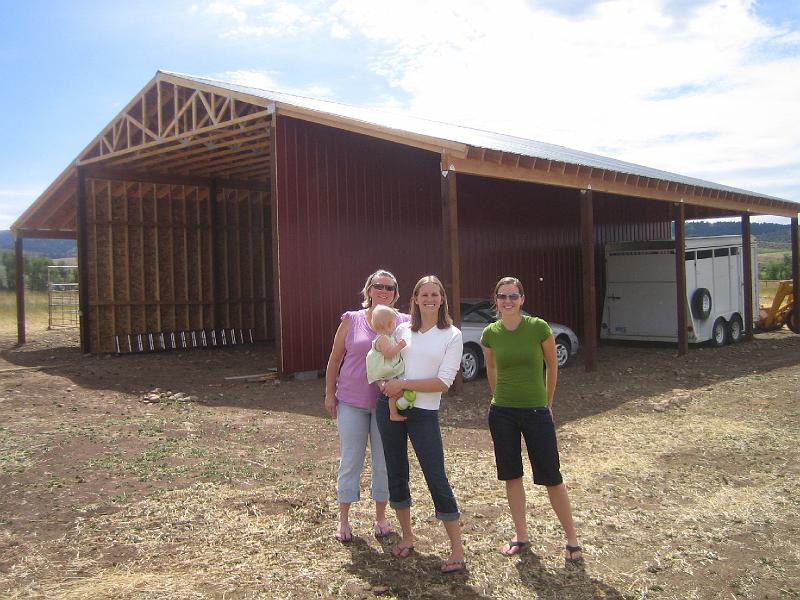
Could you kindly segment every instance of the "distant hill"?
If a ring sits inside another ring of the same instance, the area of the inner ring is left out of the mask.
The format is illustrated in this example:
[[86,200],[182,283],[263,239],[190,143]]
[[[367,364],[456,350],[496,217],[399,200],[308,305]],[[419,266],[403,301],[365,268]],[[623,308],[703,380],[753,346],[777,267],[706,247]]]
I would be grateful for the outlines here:
[[[759,243],[766,243],[787,246],[791,244],[791,229],[789,224],[765,223],[751,223],[751,234],[756,237]],[[741,224],[737,222],[716,222],[701,221],[686,223],[686,237],[697,237],[727,235],[741,235]]]
[[[26,254],[35,254],[53,258],[76,257],[76,240],[55,240],[25,239],[23,247]],[[771,246],[789,246],[791,242],[790,224],[762,223],[751,223],[751,232],[758,240],[760,244],[767,244]],[[717,222],[700,221],[686,223],[686,235],[690,237],[697,237],[741,234],[741,226],[739,222]],[[14,240],[9,230],[0,231],[0,251],[14,250]]]
[[[72,257],[77,256],[75,240],[64,240],[56,239],[52,240],[40,239],[29,239],[25,238],[23,242],[23,252],[26,254],[34,254],[54,258]],[[14,250],[14,240],[10,230],[4,230],[0,232],[0,251]]]

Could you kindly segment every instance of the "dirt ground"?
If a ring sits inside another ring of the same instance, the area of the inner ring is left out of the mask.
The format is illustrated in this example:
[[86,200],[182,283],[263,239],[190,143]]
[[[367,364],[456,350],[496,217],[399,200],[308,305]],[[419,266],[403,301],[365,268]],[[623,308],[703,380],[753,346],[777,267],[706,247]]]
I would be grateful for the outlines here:
[[[0,332],[0,596],[8,598],[677,598],[800,598],[800,337],[785,330],[759,335],[754,342],[719,349],[693,348],[687,358],[677,359],[673,346],[607,345],[600,348],[598,371],[586,374],[580,360],[560,373],[555,412],[565,477],[586,555],[585,568],[567,568],[562,560],[563,540],[543,490],[527,483],[532,550],[518,559],[503,558],[496,549],[513,533],[501,484],[496,481],[490,440],[485,421],[489,395],[485,379],[466,385],[461,394],[444,399],[442,414],[447,466],[460,505],[469,572],[447,578],[437,572],[448,547],[418,469],[412,471],[417,554],[402,561],[391,556],[392,539],[376,540],[371,534],[371,507],[366,499],[353,507],[355,542],[344,546],[333,540],[336,511],[334,483],[338,452],[335,423],[324,416],[322,381],[247,383],[224,378],[263,372],[274,360],[270,347],[253,345],[224,349],[115,357],[80,355],[75,331],[28,331],[29,343],[17,350],[13,331]],[[142,402],[153,389],[196,396],[196,401]]]

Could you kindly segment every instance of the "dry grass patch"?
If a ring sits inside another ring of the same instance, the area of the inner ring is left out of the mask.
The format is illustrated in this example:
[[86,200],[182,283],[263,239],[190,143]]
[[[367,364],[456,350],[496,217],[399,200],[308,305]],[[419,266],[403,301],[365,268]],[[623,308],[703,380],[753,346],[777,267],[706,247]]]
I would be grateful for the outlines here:
[[[8,370],[0,382],[0,525],[0,597],[164,599],[169,598],[615,598],[619,599],[800,598],[800,467],[800,337],[774,334],[747,345],[714,351],[695,350],[682,362],[662,348],[601,348],[599,373],[589,375],[574,367],[562,373],[556,413],[564,471],[587,560],[585,570],[564,568],[562,534],[542,489],[527,482],[531,552],[512,560],[497,552],[513,531],[502,484],[497,481],[486,419],[485,381],[466,386],[461,398],[446,398],[442,416],[448,471],[460,505],[469,572],[445,578],[438,571],[449,547],[416,464],[412,462],[416,555],[401,561],[390,555],[397,538],[380,541],[373,538],[371,508],[366,500],[353,507],[354,543],[345,545],[333,541],[337,508],[334,490],[338,451],[335,426],[321,410],[322,382],[245,385],[221,385],[224,375],[252,372],[262,356],[240,352],[102,359],[52,351],[73,365],[58,372]],[[139,401],[143,392],[166,381],[173,390],[197,394],[203,402],[147,405]],[[28,356],[5,351],[4,358],[27,366],[52,353],[36,341]]]

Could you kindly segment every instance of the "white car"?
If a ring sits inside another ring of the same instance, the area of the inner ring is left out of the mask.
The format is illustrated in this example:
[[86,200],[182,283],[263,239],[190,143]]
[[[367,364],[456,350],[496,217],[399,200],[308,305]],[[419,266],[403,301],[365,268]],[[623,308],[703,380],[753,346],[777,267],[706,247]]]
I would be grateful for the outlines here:
[[[461,301],[461,328],[463,340],[462,368],[464,381],[474,381],[484,367],[484,359],[480,342],[480,338],[484,328],[490,323],[496,320],[492,308],[492,304],[489,300],[468,298]],[[577,336],[570,328],[557,323],[549,322],[556,342],[556,351],[559,369],[565,367],[577,353],[579,348],[579,341]],[[523,314],[530,314],[524,311]]]

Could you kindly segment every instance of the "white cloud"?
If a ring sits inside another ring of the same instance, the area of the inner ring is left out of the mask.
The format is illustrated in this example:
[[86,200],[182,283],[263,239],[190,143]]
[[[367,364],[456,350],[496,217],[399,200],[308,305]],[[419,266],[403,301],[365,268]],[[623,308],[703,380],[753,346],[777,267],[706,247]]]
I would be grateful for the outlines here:
[[234,83],[263,90],[278,91],[308,97],[323,99],[334,99],[335,95],[333,90],[326,86],[317,84],[310,84],[303,86],[297,86],[281,83],[275,78],[279,73],[272,71],[248,70],[238,70],[219,73],[210,76],[211,78]]
[[0,199],[7,198],[26,198],[33,199],[39,195],[40,195],[46,186],[42,186],[41,190],[32,190],[28,189],[24,190],[12,189],[0,189]]
[[205,14],[215,17],[229,18],[236,22],[243,23],[248,20],[248,9],[254,6],[258,6],[261,2],[249,0],[233,0],[225,2],[219,1],[210,2],[204,10]]
[[332,37],[338,39],[345,39],[350,37],[350,33],[348,29],[343,26],[340,22],[334,21],[331,25],[330,32]]
[[[796,118],[800,99],[800,57],[797,52],[769,55],[768,48],[774,42],[784,47],[793,44],[798,33],[772,29],[754,15],[752,2],[741,0],[700,2],[683,14],[669,14],[660,0],[599,2],[581,15],[567,16],[514,0],[500,5],[484,1],[463,3],[451,8],[411,3],[393,6],[388,14],[366,0],[341,0],[334,5],[338,16],[371,40],[382,40],[391,48],[373,60],[373,69],[411,96],[410,110],[436,119],[505,132],[614,156],[646,165],[712,179],[721,174],[800,162],[800,119]],[[769,180],[747,177],[755,190],[768,193],[776,187]],[[720,183],[739,184],[730,178]]]
[[332,36],[340,38],[346,37],[346,30],[341,23],[335,23],[324,9],[323,2],[303,2],[248,0],[229,0],[225,2],[209,2],[203,12],[212,17],[221,19],[218,25],[221,37],[231,39],[294,36],[316,32],[330,24]]
[[[379,48],[364,56],[364,63],[408,100],[399,106],[393,99],[378,98],[381,107],[406,108],[420,116],[537,139],[736,186],[746,182],[751,190],[800,200],[800,173],[786,175],[795,185],[751,174],[783,165],[800,165],[800,118],[800,31],[771,25],[758,18],[755,0],[699,0],[676,8],[665,0],[601,0],[574,14],[554,11],[532,0],[465,0],[451,4],[414,0],[399,2],[360,0],[269,2],[259,5],[242,0],[225,3],[248,17],[232,23],[231,35],[293,36],[314,41],[314,35],[363,40],[366,48]],[[376,105],[374,96],[362,103]]]
[[43,185],[39,188],[35,189],[31,188],[25,189],[0,189],[0,229],[8,229],[13,222],[19,217],[23,209],[30,205],[45,189],[47,185]]

